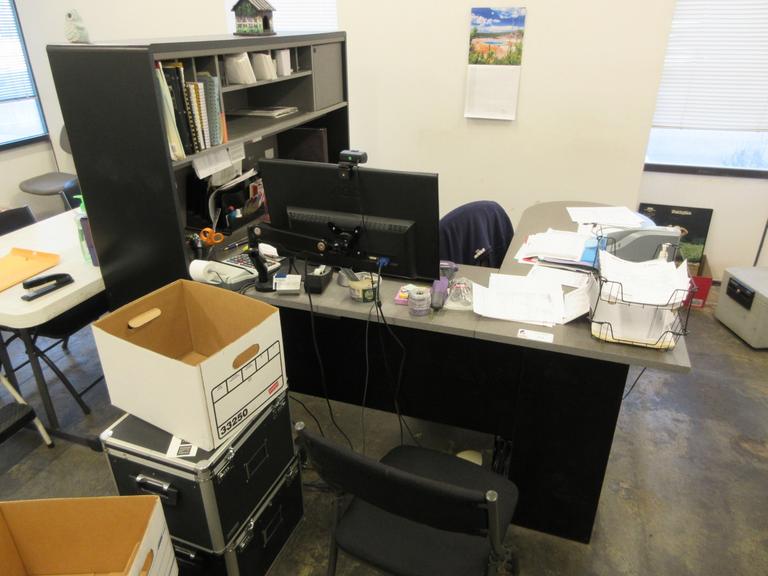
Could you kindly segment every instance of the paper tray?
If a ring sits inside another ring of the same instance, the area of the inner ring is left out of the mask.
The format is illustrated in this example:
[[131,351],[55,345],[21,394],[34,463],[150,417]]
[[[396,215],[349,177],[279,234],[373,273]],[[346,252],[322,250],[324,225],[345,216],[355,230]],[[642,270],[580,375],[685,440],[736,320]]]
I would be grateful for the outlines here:
[[11,248],[10,253],[0,259],[0,292],[57,265],[60,260],[60,256],[56,254],[30,250],[21,248]]

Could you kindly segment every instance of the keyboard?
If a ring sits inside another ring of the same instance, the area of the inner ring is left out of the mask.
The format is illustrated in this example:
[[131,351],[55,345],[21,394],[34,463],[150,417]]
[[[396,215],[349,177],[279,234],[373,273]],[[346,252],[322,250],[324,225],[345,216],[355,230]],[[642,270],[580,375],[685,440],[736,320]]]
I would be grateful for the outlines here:
[[[234,265],[249,269],[250,270],[255,270],[248,253],[239,253],[222,261],[225,263]],[[282,263],[281,261],[275,260],[267,257],[266,259],[267,269],[269,273],[275,272],[281,267]]]

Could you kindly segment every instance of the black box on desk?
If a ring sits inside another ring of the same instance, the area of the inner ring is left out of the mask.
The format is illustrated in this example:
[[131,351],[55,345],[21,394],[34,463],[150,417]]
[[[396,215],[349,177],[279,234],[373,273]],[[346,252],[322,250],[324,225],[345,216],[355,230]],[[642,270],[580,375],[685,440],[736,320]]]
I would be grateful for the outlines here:
[[263,576],[269,569],[303,517],[303,499],[299,460],[297,456],[284,471],[270,491],[266,499],[252,515],[222,553],[216,554],[200,550],[177,541],[173,541],[180,576]]
[[214,553],[222,553],[252,514],[265,500],[270,490],[294,457],[294,448],[287,399],[285,393],[227,443],[210,453],[199,448],[193,457],[170,456],[169,452],[174,436],[131,415],[126,415],[101,434],[101,438],[118,491],[121,495],[154,494],[160,496],[171,536],[177,541]]

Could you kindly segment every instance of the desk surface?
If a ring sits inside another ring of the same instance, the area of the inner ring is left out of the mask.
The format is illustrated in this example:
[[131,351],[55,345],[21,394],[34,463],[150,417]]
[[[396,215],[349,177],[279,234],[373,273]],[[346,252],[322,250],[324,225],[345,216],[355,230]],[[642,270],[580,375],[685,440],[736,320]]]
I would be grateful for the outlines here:
[[81,250],[77,227],[79,211],[73,210],[52,217],[8,234],[0,236],[0,257],[5,255],[14,247],[43,251],[59,254],[61,258],[60,264],[40,274],[67,273],[74,279],[73,283],[30,302],[21,300],[21,296],[26,293],[21,283],[0,292],[0,325],[12,328],[30,328],[46,322],[104,290],[104,285],[99,268],[85,261]]
[[[691,369],[685,338],[681,337],[672,351],[660,351],[627,345],[602,342],[591,337],[588,321],[583,318],[565,325],[558,325],[552,328],[480,317],[472,312],[441,310],[424,317],[411,317],[407,307],[394,304],[394,297],[403,281],[385,278],[381,288],[382,307],[388,322],[393,325],[491,341],[629,365],[637,365],[683,372]],[[536,205],[524,211],[513,242],[502,265],[501,272],[511,274],[526,275],[531,266],[515,262],[513,256],[528,234],[544,231],[549,227],[567,230],[575,229],[576,225],[569,219],[565,207],[589,204],[574,202],[557,202]],[[315,313],[366,320],[372,305],[351,300],[347,289],[338,285],[334,280],[322,294],[312,296]],[[273,305],[309,311],[309,297],[304,293],[297,295],[278,295],[274,293],[259,293],[251,290],[246,293]],[[490,273],[498,271],[494,269],[471,266],[461,266],[458,275],[487,286]],[[554,341],[550,343],[518,338],[517,333],[522,328],[554,334]],[[370,320],[377,321],[374,309]]]

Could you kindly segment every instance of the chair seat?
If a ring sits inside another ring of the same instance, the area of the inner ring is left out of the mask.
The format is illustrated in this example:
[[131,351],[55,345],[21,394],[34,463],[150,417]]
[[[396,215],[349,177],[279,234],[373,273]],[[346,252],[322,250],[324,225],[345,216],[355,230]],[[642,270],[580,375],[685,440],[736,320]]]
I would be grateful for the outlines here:
[[31,407],[25,404],[11,403],[0,407],[0,442],[3,442],[14,434],[25,425],[29,422],[33,421],[35,417],[35,412]]
[[[440,530],[396,516],[356,498],[352,502],[340,521],[336,531],[337,544],[341,549],[354,556],[366,558],[379,568],[405,576],[420,576],[439,574],[445,576],[483,575],[486,571],[490,548],[487,538]],[[400,446],[389,452],[381,461],[386,464],[427,478],[481,491],[496,490],[499,495],[500,522],[503,530],[511,521],[518,495],[516,487],[508,480],[492,472],[448,454],[410,446]]]
[[23,181],[18,185],[22,191],[35,195],[47,196],[59,194],[68,184],[77,179],[77,176],[73,174],[60,172],[50,172]]

